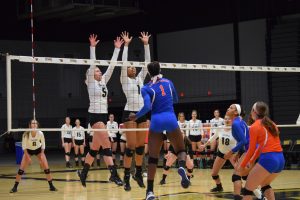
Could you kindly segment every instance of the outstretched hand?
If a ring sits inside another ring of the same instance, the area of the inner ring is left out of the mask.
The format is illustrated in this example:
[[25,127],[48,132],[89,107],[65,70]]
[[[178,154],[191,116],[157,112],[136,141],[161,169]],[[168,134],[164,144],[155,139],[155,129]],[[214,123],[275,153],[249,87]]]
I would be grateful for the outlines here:
[[139,37],[144,44],[144,45],[148,45],[149,43],[149,39],[151,36],[151,35],[147,33],[149,32],[141,32],[141,36]]
[[121,48],[121,47],[124,42],[123,38],[122,40],[121,37],[116,37],[115,41],[114,39],[114,44],[115,48]]
[[129,33],[129,32],[124,31],[124,32],[121,33],[121,36],[125,43],[125,46],[128,46],[130,42],[131,42],[133,37],[131,36],[130,38]]
[[97,40],[97,35],[93,34],[92,34],[89,36],[90,46],[95,47],[96,47],[100,40]]

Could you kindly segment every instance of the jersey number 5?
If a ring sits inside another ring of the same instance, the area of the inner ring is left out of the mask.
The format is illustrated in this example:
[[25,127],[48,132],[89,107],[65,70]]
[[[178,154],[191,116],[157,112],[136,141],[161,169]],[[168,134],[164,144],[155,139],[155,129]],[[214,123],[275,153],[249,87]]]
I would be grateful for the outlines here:
[[107,91],[105,87],[102,87],[102,97],[106,97],[107,95]]
[[163,96],[167,95],[166,94],[163,86],[161,84],[159,87],[161,91],[162,95]]

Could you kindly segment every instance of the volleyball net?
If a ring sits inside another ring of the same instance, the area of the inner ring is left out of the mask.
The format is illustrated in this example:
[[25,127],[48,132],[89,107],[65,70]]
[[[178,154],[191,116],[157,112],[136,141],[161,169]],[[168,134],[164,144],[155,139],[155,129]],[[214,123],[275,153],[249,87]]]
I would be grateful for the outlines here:
[[[61,112],[61,109],[73,108],[73,116],[77,105],[88,111],[88,96],[86,86],[84,82],[87,69],[91,66],[98,66],[104,75],[107,66],[115,66],[116,73],[110,80],[107,86],[108,91],[108,107],[125,107],[126,100],[118,100],[122,92],[122,86],[120,86],[120,68],[126,66],[141,68],[147,67],[148,62],[126,61],[118,61],[87,59],[67,58],[45,57],[19,56],[6,54],[7,108],[7,132],[20,132],[29,131],[28,124],[20,121],[21,117],[29,119],[36,118],[57,118],[57,116],[63,125],[62,119],[69,114],[65,111]],[[210,99],[206,99],[211,95],[209,90],[206,94],[208,97],[200,96],[206,88],[204,89],[197,84],[203,80],[202,85],[208,84],[207,79],[212,82],[216,82],[213,87],[220,88],[215,90],[215,99],[211,98],[211,103],[230,100],[235,102],[235,94],[230,98],[226,98],[227,92],[221,91],[225,81],[232,82],[236,72],[260,73],[288,73],[292,74],[300,72],[300,67],[270,66],[246,66],[203,64],[173,63],[166,63],[162,62],[160,65],[165,78],[169,78],[173,81],[179,96],[179,103],[188,103],[191,113],[193,104],[200,101],[207,103],[204,105],[210,105]],[[61,131],[60,126],[41,128],[38,130],[49,132],[56,132]],[[300,127],[300,124],[296,124],[296,117],[295,123],[283,124],[279,124],[279,127]],[[36,73],[32,72],[30,67],[33,62],[36,67]],[[209,119],[201,119],[201,110],[198,110],[202,123],[209,122]],[[84,131],[98,131],[102,129],[91,129],[85,128]],[[136,131],[144,131],[148,129],[125,129]],[[182,112],[179,107],[175,107],[176,113]],[[114,115],[122,115],[123,108]],[[66,102],[70,102],[70,98],[77,103],[71,102],[68,106]],[[190,78],[198,80],[191,84]],[[210,126],[204,126],[203,129],[210,129]],[[191,116],[186,116],[187,121]],[[31,99],[32,93],[36,93]],[[220,117],[224,117],[224,111]],[[81,126],[87,127],[86,123]],[[199,72],[201,76],[197,78]],[[41,112],[43,116],[38,116]],[[229,83],[228,88],[232,87]],[[116,130],[122,131],[121,128]]]

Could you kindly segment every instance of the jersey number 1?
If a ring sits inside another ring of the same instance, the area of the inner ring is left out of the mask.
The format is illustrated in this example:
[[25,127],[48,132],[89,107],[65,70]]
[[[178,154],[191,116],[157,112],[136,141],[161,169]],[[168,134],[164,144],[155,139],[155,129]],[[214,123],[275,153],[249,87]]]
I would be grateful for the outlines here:
[[167,95],[166,94],[163,86],[161,84],[159,87],[161,91],[162,95],[163,96]]

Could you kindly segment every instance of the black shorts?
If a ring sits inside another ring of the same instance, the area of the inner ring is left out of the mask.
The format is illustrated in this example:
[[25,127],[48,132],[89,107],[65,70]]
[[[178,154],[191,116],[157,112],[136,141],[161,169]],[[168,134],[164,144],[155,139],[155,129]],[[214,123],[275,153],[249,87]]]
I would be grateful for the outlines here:
[[83,145],[84,141],[85,140],[75,140],[75,145],[79,145],[77,146]]
[[165,134],[163,134],[163,140],[166,141],[167,141],[167,135]]
[[107,122],[108,118],[106,113],[99,113],[101,114],[95,113],[88,113],[88,123],[90,123],[91,128],[95,123],[99,122],[103,122],[105,124]]
[[33,155],[37,155],[41,153],[41,147],[35,150],[33,150],[27,149],[28,154],[32,156]]
[[[124,110],[123,113],[122,117],[122,121],[123,123],[126,122],[130,121],[128,118],[130,113],[135,113],[135,114],[138,112],[134,111],[128,111]],[[147,119],[146,115],[145,115],[141,117],[136,120],[136,123],[139,124],[147,121]]]
[[[110,142],[116,143],[117,141],[118,143],[117,138],[117,137],[109,137]],[[113,138],[113,142],[112,140]]]
[[72,143],[72,139],[70,138],[63,138],[64,143]]
[[217,156],[223,159],[224,159],[224,155],[226,154],[224,154],[218,150],[217,152]]
[[200,142],[202,137],[200,136],[202,135],[189,135],[189,138],[191,142]]
[[93,136],[89,136],[89,142],[92,142],[93,140]]
[[120,139],[120,143],[126,143],[126,141],[122,139]]
[[177,155],[175,151],[175,150],[172,145],[170,145],[168,151],[170,151],[172,154]]

